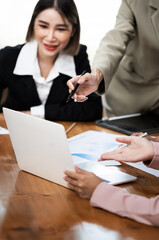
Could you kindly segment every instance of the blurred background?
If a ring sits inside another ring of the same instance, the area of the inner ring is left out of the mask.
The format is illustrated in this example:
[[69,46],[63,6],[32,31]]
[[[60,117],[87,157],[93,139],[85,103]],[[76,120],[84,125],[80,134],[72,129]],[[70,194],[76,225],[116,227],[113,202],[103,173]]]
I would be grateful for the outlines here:
[[[79,13],[81,25],[81,43],[87,45],[88,49],[87,51],[89,56],[90,61],[91,65],[94,55],[102,37],[104,36],[106,32],[113,28],[116,20],[116,16],[120,5],[122,0],[100,0],[96,1],[90,0],[74,0],[76,4]],[[0,49],[8,45],[13,46],[19,44],[24,43],[27,30],[31,17],[34,8],[38,0],[4,0],[6,1],[1,1],[0,6]]]

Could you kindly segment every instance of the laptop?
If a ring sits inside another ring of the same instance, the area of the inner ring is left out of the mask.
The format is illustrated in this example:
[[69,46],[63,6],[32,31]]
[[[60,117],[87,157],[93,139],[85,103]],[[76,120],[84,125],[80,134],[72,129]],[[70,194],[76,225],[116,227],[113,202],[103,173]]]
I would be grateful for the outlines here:
[[4,115],[9,132],[11,140],[16,157],[18,165],[20,169],[45,179],[61,185],[67,188],[67,182],[63,179],[65,175],[64,173],[65,169],[74,171],[74,163],[80,168],[89,171],[94,172],[97,176],[101,178],[105,181],[111,184],[115,185],[136,180],[136,177],[122,172],[115,167],[106,167],[98,163],[83,159],[77,156],[72,156],[70,151],[67,137],[63,125],[39,118],[17,111],[12,110],[7,108],[3,108]]

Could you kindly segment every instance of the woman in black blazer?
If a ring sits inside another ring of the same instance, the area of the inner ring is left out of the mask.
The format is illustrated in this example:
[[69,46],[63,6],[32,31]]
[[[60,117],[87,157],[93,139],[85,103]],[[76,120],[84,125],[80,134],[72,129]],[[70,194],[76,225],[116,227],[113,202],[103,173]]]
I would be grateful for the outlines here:
[[91,121],[101,118],[102,114],[102,109],[101,98],[94,93],[88,96],[88,101],[82,103],[74,102],[72,98],[67,104],[66,101],[69,93],[66,83],[69,79],[76,75],[80,75],[85,70],[90,73],[90,67],[88,57],[86,50],[86,46],[79,44],[80,32],[80,23],[76,7],[73,0],[58,1],[52,0],[40,0],[37,4],[34,10],[28,30],[26,38],[26,44],[15,46],[17,47],[6,47],[0,51],[0,99],[4,89],[8,87],[8,95],[6,101],[0,105],[0,110],[2,113],[2,107],[6,107],[20,111],[30,111],[32,115],[45,118],[49,120],[74,121]]

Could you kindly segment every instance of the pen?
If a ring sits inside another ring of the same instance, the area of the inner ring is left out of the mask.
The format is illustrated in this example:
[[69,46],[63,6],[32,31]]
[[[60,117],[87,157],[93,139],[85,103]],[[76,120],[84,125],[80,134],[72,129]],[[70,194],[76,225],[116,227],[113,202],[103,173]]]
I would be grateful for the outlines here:
[[66,130],[66,134],[69,133],[76,124],[76,122],[75,122]]
[[[72,96],[73,96],[77,89],[79,85],[79,83],[77,82],[74,88],[74,90],[72,90],[67,99],[66,102],[67,104],[69,102]],[[82,77],[86,72],[86,70],[84,70],[81,75]]]
[[[122,145],[116,148],[115,150],[118,150],[123,148],[129,146],[129,144],[122,144]],[[136,137],[140,137],[140,138],[144,137],[148,135],[146,131],[145,133],[139,135]]]

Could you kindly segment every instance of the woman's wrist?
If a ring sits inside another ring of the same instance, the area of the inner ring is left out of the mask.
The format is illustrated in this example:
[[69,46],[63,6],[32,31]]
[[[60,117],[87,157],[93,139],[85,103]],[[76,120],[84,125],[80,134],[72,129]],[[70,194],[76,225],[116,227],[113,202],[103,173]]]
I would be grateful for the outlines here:
[[93,77],[96,79],[98,85],[99,85],[103,78],[103,76],[102,72],[98,69],[94,69],[92,72]]

